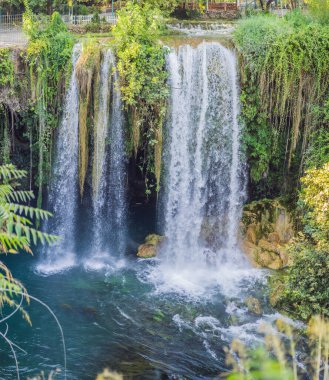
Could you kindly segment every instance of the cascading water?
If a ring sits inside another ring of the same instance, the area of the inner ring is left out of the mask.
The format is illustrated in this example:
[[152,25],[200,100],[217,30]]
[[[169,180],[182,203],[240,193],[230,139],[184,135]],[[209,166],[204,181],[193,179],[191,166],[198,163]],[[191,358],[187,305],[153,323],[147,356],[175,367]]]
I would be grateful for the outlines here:
[[111,242],[112,252],[117,251],[120,255],[124,252],[126,236],[126,214],[127,210],[126,187],[126,162],[125,141],[124,126],[125,126],[122,102],[120,89],[117,85],[119,78],[118,73],[116,70],[113,75],[113,95],[111,117],[111,127],[109,135],[110,145],[108,164],[108,171],[109,175],[107,184],[108,188],[107,209],[107,215],[106,219],[108,224],[108,231]]
[[79,98],[75,67],[81,52],[81,45],[77,44],[73,49],[72,62],[73,68],[68,91],[65,100],[65,104],[63,118],[60,124],[57,137],[55,161],[53,168],[52,182],[50,187],[49,200],[49,209],[53,212],[54,216],[51,220],[49,228],[53,233],[60,236],[59,242],[54,246],[48,248],[41,263],[37,267],[42,272],[50,272],[62,270],[75,265],[76,260],[74,239],[71,238],[75,235],[77,206],[78,200],[78,162],[79,104]]
[[116,84],[118,80],[117,72],[112,73],[112,69],[115,65],[115,60],[112,50],[107,50],[104,54],[100,75],[98,109],[94,137],[93,182],[93,216],[94,220],[93,229],[93,243],[91,256],[86,260],[85,266],[91,269],[100,269],[107,265],[115,255],[117,261],[119,255],[123,253],[125,242],[125,218],[126,210],[125,187],[125,179],[126,175],[125,166],[124,121],[120,90]]
[[241,128],[238,120],[239,114],[239,93],[236,58],[233,52],[218,43],[204,43],[195,48],[187,44],[170,53],[168,58],[171,92],[170,117],[168,123],[168,136],[165,145],[165,181],[164,188],[165,221],[164,234],[167,240],[162,249],[162,263],[163,275],[172,288],[182,286],[187,289],[211,285],[212,275],[225,277],[224,268],[246,268],[248,265],[238,247],[237,237],[245,186],[240,144]]

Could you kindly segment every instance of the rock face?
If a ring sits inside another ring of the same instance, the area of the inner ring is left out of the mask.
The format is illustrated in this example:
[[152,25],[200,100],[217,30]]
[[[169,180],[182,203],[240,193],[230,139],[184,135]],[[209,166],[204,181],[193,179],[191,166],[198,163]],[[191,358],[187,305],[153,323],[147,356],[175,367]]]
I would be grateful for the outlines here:
[[277,200],[266,200],[256,201],[249,204],[244,207],[241,225],[241,245],[243,250],[254,265],[260,267],[274,269],[280,269],[287,265],[289,261],[289,257],[287,253],[286,245],[294,235],[292,219],[289,213],[283,205]]
[[156,256],[162,243],[164,239],[164,237],[159,235],[153,234],[149,235],[145,238],[145,243],[139,246],[137,254],[138,257],[146,259],[147,258],[151,258]]

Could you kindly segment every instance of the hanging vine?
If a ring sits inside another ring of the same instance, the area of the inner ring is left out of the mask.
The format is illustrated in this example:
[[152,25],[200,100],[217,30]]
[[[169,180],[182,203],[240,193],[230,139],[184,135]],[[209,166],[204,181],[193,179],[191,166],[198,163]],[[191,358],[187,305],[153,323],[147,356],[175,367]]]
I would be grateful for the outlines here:
[[38,195],[38,205],[41,206],[43,186],[48,183],[51,166],[53,135],[54,131],[58,124],[61,110],[61,100],[65,91],[66,75],[70,67],[69,63],[71,58],[73,43],[73,38],[68,32],[66,27],[58,13],[54,13],[50,19],[41,20],[36,18],[28,8],[24,16],[24,30],[29,35],[30,39],[26,54],[26,58],[30,71],[30,76],[31,98],[35,113],[37,114],[37,125],[35,125],[35,133],[38,150],[38,173],[37,177]]
[[157,41],[163,25],[161,12],[147,4],[140,5],[133,1],[129,1],[125,8],[119,12],[118,22],[113,31],[114,35],[114,42],[118,58],[117,67],[120,77],[120,87],[124,104],[130,115],[130,140],[129,149],[138,159],[138,165],[144,176],[146,191],[148,195],[155,186],[158,191],[160,184],[162,149],[162,130],[169,90],[167,86],[167,72],[165,68],[165,61],[166,49]]
[[[316,111],[322,108],[329,96],[329,27],[314,21],[296,12],[283,19],[269,15],[255,16],[240,22],[234,34],[234,38],[241,59],[242,97],[242,113],[247,124],[246,135],[246,141],[250,159],[251,169],[251,178],[255,184],[266,177],[270,166],[276,166],[287,181],[291,174],[296,177],[302,170],[308,145],[313,131],[321,127],[323,123]],[[259,140],[261,132],[263,140]],[[265,144],[260,143],[264,140]]]

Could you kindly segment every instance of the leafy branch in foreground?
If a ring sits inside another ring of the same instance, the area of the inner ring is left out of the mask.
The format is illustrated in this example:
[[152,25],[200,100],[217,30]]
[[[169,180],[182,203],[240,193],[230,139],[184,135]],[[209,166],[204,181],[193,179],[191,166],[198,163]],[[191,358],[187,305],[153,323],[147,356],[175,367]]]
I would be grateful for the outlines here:
[[329,380],[329,322],[319,316],[312,318],[308,326],[307,333],[307,350],[309,354],[309,358],[305,364],[301,366],[298,361],[298,336],[294,328],[290,324],[278,319],[275,329],[269,326],[264,326],[266,348],[261,347],[250,350],[246,349],[242,343],[238,341],[233,342],[230,349],[227,353],[227,363],[233,367],[233,373],[228,375],[227,379],[232,380],[279,380],[283,379],[288,380],[297,380],[305,378],[311,378],[314,380]]
[[[47,243],[52,244],[58,240],[57,236],[45,233],[34,227],[35,223],[48,219],[51,215],[49,212],[24,204],[34,199],[34,194],[30,191],[20,190],[20,180],[24,178],[27,174],[25,171],[16,169],[14,165],[9,164],[0,166],[0,253],[5,254],[16,254],[22,251],[32,254],[32,246],[40,242],[43,244]],[[14,279],[9,269],[0,260],[0,311],[6,303],[6,305],[20,310],[26,320],[30,322],[28,315],[21,306],[23,297],[29,302],[29,298],[25,288],[18,280]],[[21,293],[21,298],[18,302],[14,296]]]

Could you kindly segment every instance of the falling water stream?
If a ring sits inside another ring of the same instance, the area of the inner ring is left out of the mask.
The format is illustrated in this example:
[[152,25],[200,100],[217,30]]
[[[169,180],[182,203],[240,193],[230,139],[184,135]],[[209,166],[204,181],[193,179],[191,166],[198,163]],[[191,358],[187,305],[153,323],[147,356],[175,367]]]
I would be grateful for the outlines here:
[[[249,346],[259,344],[263,339],[257,330],[264,322],[273,323],[279,316],[268,304],[264,280],[267,272],[251,268],[239,249],[238,232],[245,192],[244,159],[241,148],[241,135],[243,128],[239,121],[239,88],[235,53],[216,42],[203,42],[195,46],[184,44],[168,53],[167,64],[171,93],[165,130],[162,184],[158,222],[166,238],[157,258],[145,260],[136,260],[135,249],[127,249],[127,239],[141,242],[155,227],[148,215],[148,206],[136,205],[128,210],[126,191],[127,176],[125,146],[125,121],[115,65],[112,51],[103,50],[98,93],[98,110],[95,122],[93,149],[89,182],[93,188],[82,206],[78,190],[78,117],[79,101],[75,67],[81,49],[78,45],[74,48],[72,74],[65,102],[64,116],[58,131],[53,179],[48,202],[56,216],[48,227],[63,239],[47,252],[40,252],[37,268],[33,257],[14,259],[13,274],[25,284],[31,293],[49,304],[61,322],[66,340],[68,376],[69,380],[93,380],[104,367],[120,371],[129,379],[213,379],[227,370],[224,348],[236,337]],[[45,311],[33,303],[28,309],[33,324],[30,328],[18,314],[8,321],[8,337],[28,353],[16,350],[22,378],[35,376],[42,370],[48,373],[55,368],[64,368],[59,332]],[[0,380],[15,379],[15,369],[11,349],[0,346]],[[260,315],[249,311],[244,300],[251,296],[258,297],[262,310]],[[81,208],[87,208],[91,219],[78,218]],[[79,232],[83,224],[88,226],[84,237]]]
[[59,126],[56,147],[56,155],[49,194],[49,209],[53,212],[54,216],[49,224],[47,222],[47,228],[51,229],[52,233],[61,237],[60,241],[50,250],[45,251],[42,259],[37,268],[42,272],[47,273],[56,272],[75,265],[76,261],[75,248],[75,241],[72,237],[76,234],[76,216],[78,200],[78,163],[79,115],[79,98],[75,67],[81,52],[81,45],[77,44],[73,49],[72,62],[73,68],[69,85],[65,100],[65,106],[62,120]]
[[[165,220],[164,233],[166,241],[162,250],[162,266],[151,274],[157,284],[164,290],[174,291],[180,289],[186,293],[195,292],[199,294],[208,293],[216,284],[233,292],[232,285],[250,275],[250,266],[238,246],[238,230],[245,193],[245,180],[240,140],[242,127],[239,122],[239,89],[235,53],[216,42],[204,43],[195,48],[185,44],[169,54],[168,63],[171,90],[170,117],[168,123],[168,135],[165,145],[165,179],[163,200]],[[235,269],[236,273],[233,280],[231,274]]]
[[99,90],[98,111],[94,134],[93,181],[93,231],[92,254],[88,256],[85,262],[85,267],[96,270],[112,265],[117,266],[125,248],[126,228],[125,224],[126,212],[126,166],[124,134],[124,120],[120,90],[117,85],[118,75],[113,69],[115,65],[115,59],[112,50],[107,50],[104,54],[100,73]]

